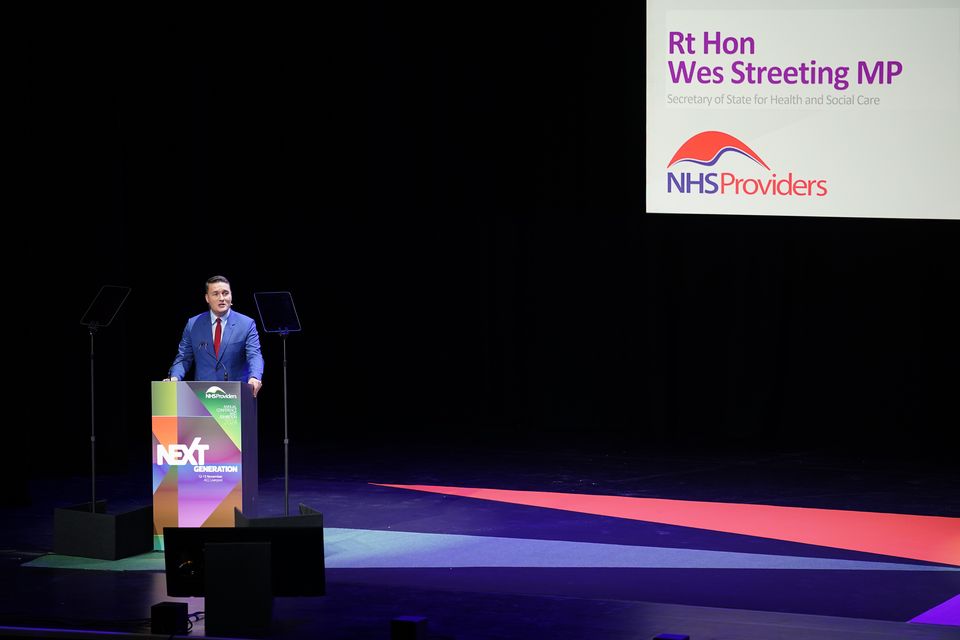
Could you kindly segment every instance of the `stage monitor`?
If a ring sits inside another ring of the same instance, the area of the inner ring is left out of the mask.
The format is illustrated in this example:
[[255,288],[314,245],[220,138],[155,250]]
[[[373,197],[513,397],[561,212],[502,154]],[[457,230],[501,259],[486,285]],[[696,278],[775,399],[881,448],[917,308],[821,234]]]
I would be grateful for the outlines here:
[[960,167],[960,9],[957,0],[890,0],[880,3],[873,0],[649,0],[646,4],[646,212],[654,213],[826,216],[880,218],[960,219],[960,206],[953,190]]
[[254,526],[245,528],[222,527],[180,528],[164,527],[165,564],[168,595],[172,597],[205,596],[205,545],[209,543],[237,543],[268,542],[271,548],[271,574],[274,596],[321,596],[325,594],[325,572],[323,534],[323,527],[303,526]]

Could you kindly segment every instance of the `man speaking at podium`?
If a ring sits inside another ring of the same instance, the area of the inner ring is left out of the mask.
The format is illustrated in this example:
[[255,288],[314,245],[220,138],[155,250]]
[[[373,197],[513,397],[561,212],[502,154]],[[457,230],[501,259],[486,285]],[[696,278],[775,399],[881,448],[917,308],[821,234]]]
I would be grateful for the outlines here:
[[264,363],[255,321],[251,318],[232,310],[232,295],[229,281],[224,276],[213,276],[207,280],[205,297],[210,312],[200,314],[188,320],[175,358],[166,381],[177,381],[183,379],[192,366],[196,366],[194,379],[200,381],[247,381],[255,398],[260,389]]

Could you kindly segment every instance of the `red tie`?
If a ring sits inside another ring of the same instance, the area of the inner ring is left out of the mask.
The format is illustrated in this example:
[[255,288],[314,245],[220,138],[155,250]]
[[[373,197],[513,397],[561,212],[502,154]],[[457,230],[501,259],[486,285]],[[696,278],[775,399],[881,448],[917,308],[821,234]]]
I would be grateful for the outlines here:
[[221,319],[217,317],[214,339],[214,347],[215,355],[219,358],[219,350],[221,342],[222,328],[221,323]]

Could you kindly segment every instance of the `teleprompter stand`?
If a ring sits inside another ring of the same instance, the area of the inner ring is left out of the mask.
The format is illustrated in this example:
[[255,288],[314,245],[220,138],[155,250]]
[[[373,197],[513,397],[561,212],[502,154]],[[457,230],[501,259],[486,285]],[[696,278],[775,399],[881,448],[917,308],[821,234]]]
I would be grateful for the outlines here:
[[261,292],[253,294],[265,333],[275,333],[280,335],[283,343],[283,395],[284,429],[284,514],[289,516],[289,445],[288,422],[287,367],[287,338],[290,333],[301,332],[301,325],[290,292]]
[[152,551],[152,506],[142,507],[126,513],[115,515],[106,513],[106,502],[96,498],[96,476],[95,381],[95,337],[98,330],[110,326],[130,292],[130,287],[104,285],[100,290],[81,319],[81,325],[88,328],[90,339],[90,431],[91,497],[89,502],[54,510],[54,551],[59,554],[113,560]]

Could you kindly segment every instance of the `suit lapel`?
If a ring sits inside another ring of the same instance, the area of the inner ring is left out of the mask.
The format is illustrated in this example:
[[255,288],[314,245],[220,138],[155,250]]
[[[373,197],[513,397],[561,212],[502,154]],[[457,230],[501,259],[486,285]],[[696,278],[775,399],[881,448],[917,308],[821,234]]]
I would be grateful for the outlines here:
[[[200,350],[206,351],[208,356],[213,357],[212,331],[210,324],[209,315],[205,315],[199,321],[195,322],[193,331],[194,335],[194,344],[201,345]],[[201,358],[200,354],[196,353],[194,358]]]

